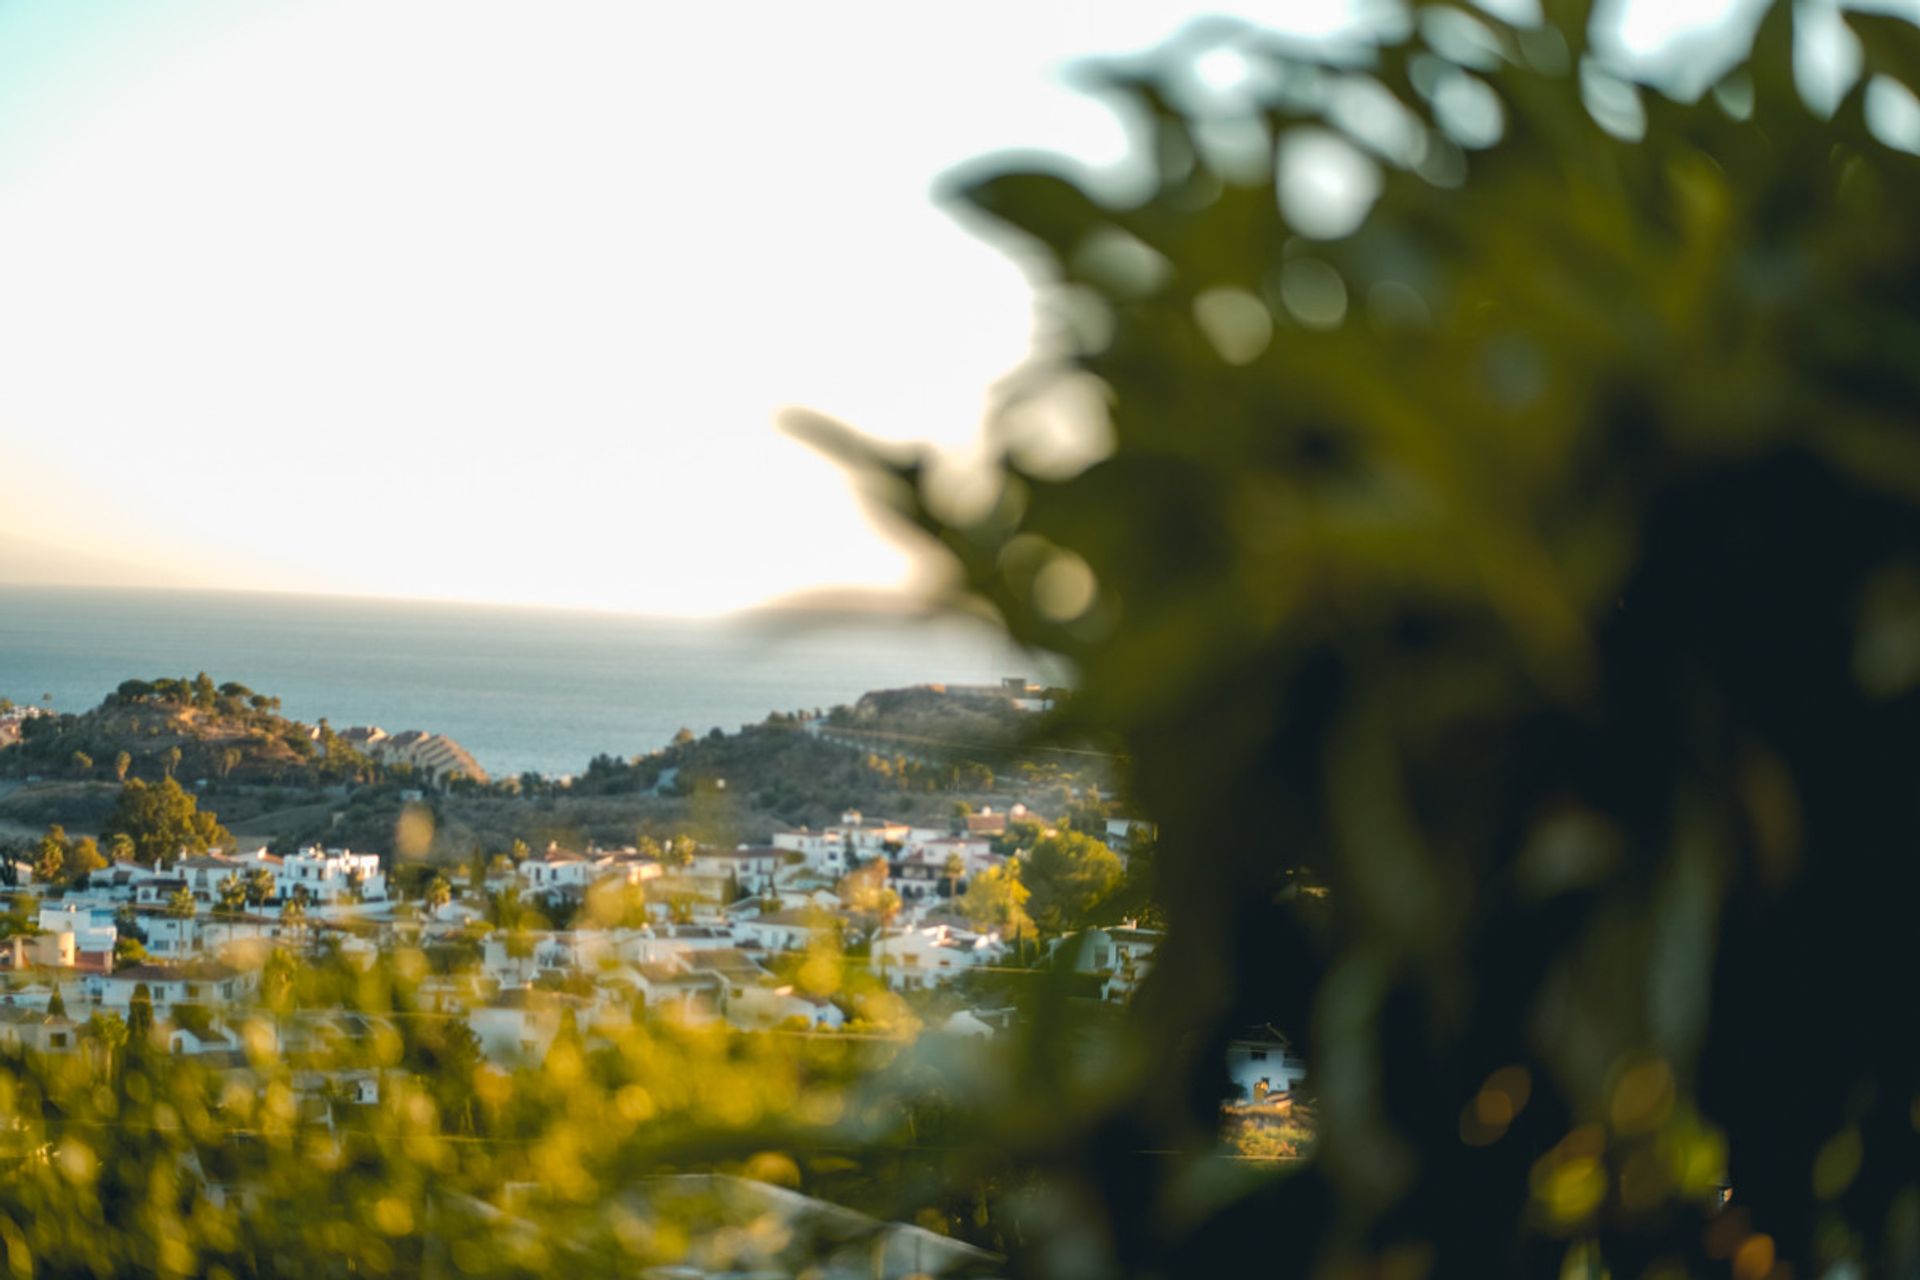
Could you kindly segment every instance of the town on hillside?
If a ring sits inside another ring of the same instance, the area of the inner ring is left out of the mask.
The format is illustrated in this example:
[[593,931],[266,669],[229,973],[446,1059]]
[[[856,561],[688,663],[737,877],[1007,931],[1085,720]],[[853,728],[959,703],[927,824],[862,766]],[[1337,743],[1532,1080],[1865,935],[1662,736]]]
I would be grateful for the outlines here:
[[[729,844],[687,830],[605,844],[590,838],[451,855],[435,847],[435,807],[462,789],[489,784],[457,744],[431,734],[329,733],[319,759],[350,752],[377,762],[362,789],[393,788],[379,770],[399,766],[401,803],[388,840],[370,851],[317,841],[278,851],[221,826],[210,807],[230,780],[117,779],[117,806],[87,835],[57,824],[0,859],[0,966],[6,967],[0,1044],[31,1053],[83,1053],[103,1022],[140,1027],[170,1054],[239,1063],[261,1032],[256,1013],[276,965],[323,965],[370,972],[400,953],[427,959],[412,998],[460,1022],[482,1058],[505,1069],[538,1066],[562,1037],[636,1018],[744,1031],[882,1032],[986,1039],[1007,1033],[1033,981],[1066,981],[1075,1000],[1116,1007],[1141,987],[1161,940],[1149,884],[1152,826],[1070,790],[1028,789],[1057,803],[1051,814],[1001,788],[973,802],[934,789],[940,816],[889,817],[846,807],[818,824],[771,825]],[[951,717],[991,712],[1029,716],[1049,705],[1045,691],[1011,680],[1005,686],[947,687],[869,694],[858,706],[781,725],[780,741],[892,775],[917,768],[994,789],[995,775],[979,762],[934,754]],[[1228,1104],[1256,1121],[1285,1120],[1302,1069],[1283,1037],[1269,1028],[1236,1046]],[[689,739],[646,774],[649,792],[716,759],[744,766],[755,734]],[[303,1076],[312,1105],[368,1106],[379,1085],[359,1063]],[[297,1050],[302,1021],[382,1012],[308,1006],[268,1024],[277,1051]],[[591,793],[654,761],[596,762],[580,778],[547,786]],[[195,683],[128,682],[104,708],[146,707]],[[199,685],[209,710],[278,708],[239,686]],[[871,748],[916,746],[915,756],[878,757]]]
[[[92,713],[16,716],[27,732],[0,755],[0,1053],[59,1124],[0,1109],[0,1160],[67,1150],[52,1135],[196,1117],[144,1176],[169,1178],[182,1213],[244,1221],[246,1237],[312,1251],[290,1202],[330,1196],[344,1161],[422,1191],[344,1212],[371,1257],[445,1249],[452,1270],[480,1274],[540,1237],[527,1223],[573,1214],[598,1185],[618,1186],[617,1209],[576,1223],[568,1248],[715,1274],[788,1273],[828,1256],[848,1275],[999,1275],[1004,1231],[963,1204],[902,1220],[900,1160],[932,1168],[967,1141],[941,1097],[996,1086],[1046,1042],[1064,1088],[1103,1090],[1135,1061],[1122,1046],[1165,939],[1154,886],[1156,829],[1119,805],[1109,759],[1084,743],[1049,759],[1039,728],[1051,696],[1024,683],[877,691],[844,708],[774,715],[734,732],[684,733],[657,753],[594,760],[574,778],[491,777],[444,738],[286,722],[271,698],[205,679],[129,682]],[[1257,1022],[1211,1049],[1220,1101],[1208,1148],[1233,1159],[1296,1161],[1315,1140],[1302,1058],[1281,1028]],[[727,1144],[773,1129],[781,1151],[744,1158]]]

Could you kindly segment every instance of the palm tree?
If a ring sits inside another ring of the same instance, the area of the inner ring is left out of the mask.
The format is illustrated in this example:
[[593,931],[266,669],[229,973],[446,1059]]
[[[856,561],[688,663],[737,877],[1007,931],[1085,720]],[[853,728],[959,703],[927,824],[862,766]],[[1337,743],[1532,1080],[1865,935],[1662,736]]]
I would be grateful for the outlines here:
[[33,869],[34,878],[38,883],[52,884],[58,880],[64,868],[70,847],[63,827],[58,824],[51,825],[39,843]]
[[436,912],[451,901],[451,885],[443,876],[436,874],[425,887],[424,900],[429,910]]
[[304,934],[307,916],[304,898],[297,894],[283,902],[280,913],[280,920],[284,927]]
[[516,928],[526,912],[518,886],[509,886],[489,896],[487,903],[487,915],[490,923],[499,928]]
[[950,900],[957,894],[957,881],[965,873],[965,861],[958,853],[951,853],[947,856],[943,868],[947,882],[947,896]]
[[228,874],[220,883],[218,889],[218,912],[227,915],[239,915],[247,904],[247,887],[237,872]]
[[257,906],[263,905],[267,899],[273,896],[275,891],[275,879],[270,867],[258,866],[249,870],[246,877],[246,900],[250,905]]
[[170,780],[183,755],[178,744],[169,747],[163,755],[163,765],[166,777]]
[[100,1044],[105,1061],[103,1065],[111,1072],[116,1059],[128,1041],[129,1029],[127,1022],[117,1014],[107,1011],[96,1011],[82,1029],[81,1035]]
[[130,1001],[127,1020],[128,1042],[144,1047],[146,1040],[152,1036],[155,1019],[150,989],[145,982],[137,982]]
[[124,783],[131,765],[131,755],[123,749],[115,756],[114,767],[117,781]]

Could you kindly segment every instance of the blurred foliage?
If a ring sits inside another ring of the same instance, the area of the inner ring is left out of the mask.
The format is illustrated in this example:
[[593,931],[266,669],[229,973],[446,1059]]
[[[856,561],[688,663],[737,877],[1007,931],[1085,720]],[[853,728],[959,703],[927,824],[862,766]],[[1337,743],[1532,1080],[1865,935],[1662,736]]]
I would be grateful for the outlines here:
[[[1008,382],[990,431],[991,473],[964,478],[932,448],[877,443],[804,414],[791,427],[854,466],[879,504],[930,540],[958,606],[1000,617],[1016,640],[1069,657],[1079,674],[1061,740],[1102,740],[1130,762],[1130,798],[1160,828],[1152,874],[1170,935],[1136,1007],[1112,1089],[1060,1094],[1039,1032],[1031,1087],[1062,1105],[988,1115],[995,1139],[1046,1180],[1015,1267],[1068,1275],[1266,1273],[1415,1276],[1913,1274],[1920,1268],[1920,1101],[1910,1009],[1920,700],[1920,161],[1912,155],[1920,33],[1903,19],[1849,13],[1865,72],[1826,112],[1796,86],[1793,11],[1776,4],[1712,91],[1690,101],[1628,80],[1590,50],[1585,6],[1551,1],[1537,26],[1450,4],[1418,5],[1366,40],[1314,47],[1229,25],[1197,27],[1150,59],[1102,64],[1089,77],[1135,129],[1131,166],[1116,177],[1026,157],[990,159],[954,184],[963,212],[1029,266],[1042,290],[1044,352]],[[1188,1158],[1216,1135],[1224,1041],[1254,1021],[1282,1026],[1309,1052],[1320,1127],[1312,1159],[1241,1185]],[[1224,47],[1247,73],[1225,89],[1198,73]]]
[[907,1140],[920,1114],[940,1101],[923,1059],[909,1088],[900,1054],[914,1023],[899,1001],[827,960],[808,971],[815,987],[854,998],[869,1016],[847,1034],[736,1030],[719,1021],[697,1025],[578,1002],[545,1029],[541,1051],[508,1062],[487,1057],[462,1013],[442,1010],[426,955],[404,948],[365,963],[324,946],[302,963],[278,953],[266,962],[258,1000],[239,1010],[174,1005],[171,1025],[230,1030],[239,1047],[227,1055],[170,1054],[144,1001],[129,1020],[76,1003],[82,1051],[58,1056],[9,1055],[0,1078],[0,1255],[13,1276],[168,1275],[248,1276],[637,1274],[650,1266],[692,1266],[707,1271],[795,1271],[850,1247],[858,1257],[878,1223],[835,1222],[833,1232],[810,1239],[806,1219],[751,1206],[742,1211],[681,1191],[661,1203],[661,1177],[693,1170],[738,1174],[857,1206],[891,1209],[903,1190],[929,1204],[946,1188],[937,1153],[916,1152]]

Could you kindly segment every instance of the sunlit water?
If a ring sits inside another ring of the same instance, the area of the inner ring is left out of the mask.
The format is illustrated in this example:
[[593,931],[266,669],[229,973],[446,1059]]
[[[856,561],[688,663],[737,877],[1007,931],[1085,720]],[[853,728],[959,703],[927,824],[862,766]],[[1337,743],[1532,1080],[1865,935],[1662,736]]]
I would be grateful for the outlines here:
[[449,734],[493,773],[578,773],[594,754],[633,755],[664,745],[680,727],[733,729],[777,710],[830,707],[871,689],[940,681],[981,682],[1040,673],[1037,664],[982,628],[956,623],[921,623],[883,616],[688,620],[543,610],[265,594],[113,591],[0,586],[0,694],[24,704],[50,693],[62,712],[89,709],[126,678],[207,674],[282,697],[284,715],[310,722],[326,716],[336,728],[374,723],[392,732],[416,727]]

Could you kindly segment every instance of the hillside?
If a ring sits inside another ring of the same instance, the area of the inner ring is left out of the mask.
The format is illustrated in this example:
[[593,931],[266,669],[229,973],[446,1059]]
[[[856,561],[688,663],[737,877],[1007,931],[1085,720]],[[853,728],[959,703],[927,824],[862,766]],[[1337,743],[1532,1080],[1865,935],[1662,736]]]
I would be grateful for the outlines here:
[[171,777],[299,786],[371,781],[382,773],[376,763],[330,733],[323,724],[317,729],[279,715],[279,700],[234,683],[218,684],[203,672],[196,677],[125,681],[96,708],[83,713],[42,716],[23,722],[19,742],[0,752],[0,775],[76,782]]
[[1090,788],[1112,792],[1106,761],[1075,752],[1056,756],[1029,742],[1040,720],[1003,697],[921,687],[874,692],[813,720],[778,712],[734,732],[684,733],[662,750],[634,758],[596,757],[572,780],[525,775],[488,784],[461,778],[437,786],[406,768],[373,761],[322,725],[313,727],[280,717],[276,698],[201,678],[127,682],[97,708],[84,714],[37,717],[28,740],[0,752],[0,777],[39,780],[0,795],[0,843],[21,841],[55,821],[78,833],[96,830],[118,795],[120,752],[127,753],[125,776],[153,779],[172,773],[215,809],[239,840],[284,850],[314,841],[374,850],[390,848],[401,813],[421,792],[434,824],[430,856],[452,862],[514,845],[617,845],[684,832],[715,843],[762,842],[780,827],[827,825],[849,808],[928,823],[945,822],[959,805],[1007,807],[1017,802],[1056,816],[1082,804]]

